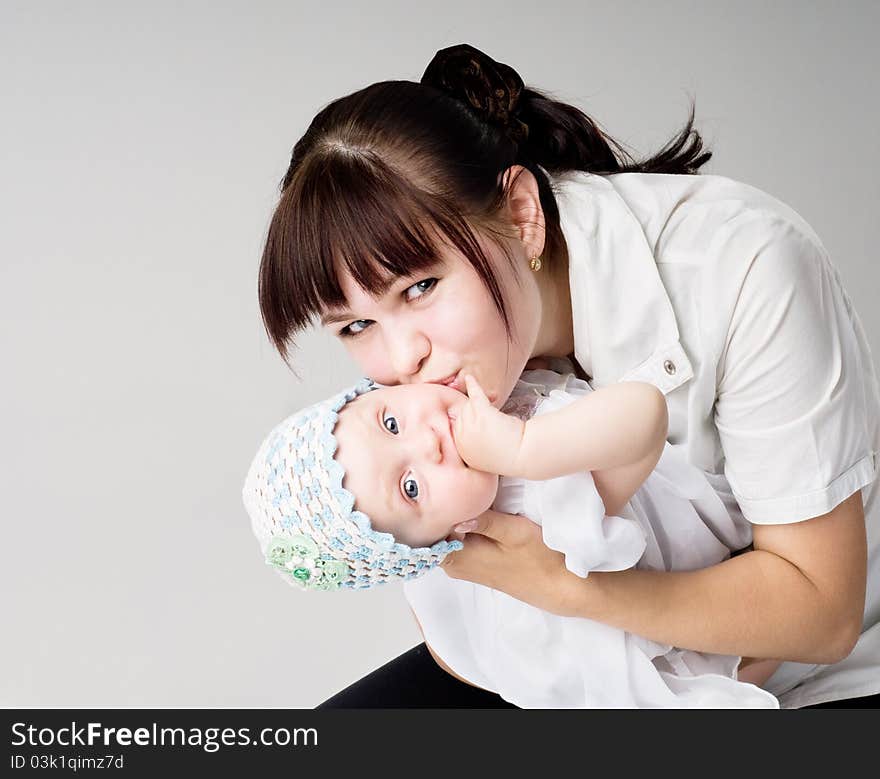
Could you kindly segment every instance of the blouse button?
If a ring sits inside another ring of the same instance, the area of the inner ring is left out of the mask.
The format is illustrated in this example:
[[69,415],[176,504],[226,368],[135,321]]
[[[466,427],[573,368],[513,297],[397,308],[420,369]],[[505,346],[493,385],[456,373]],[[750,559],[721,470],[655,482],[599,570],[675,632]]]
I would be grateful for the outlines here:
[[666,360],[663,365],[665,372],[670,375],[674,375],[676,371],[676,367],[674,363],[670,360]]

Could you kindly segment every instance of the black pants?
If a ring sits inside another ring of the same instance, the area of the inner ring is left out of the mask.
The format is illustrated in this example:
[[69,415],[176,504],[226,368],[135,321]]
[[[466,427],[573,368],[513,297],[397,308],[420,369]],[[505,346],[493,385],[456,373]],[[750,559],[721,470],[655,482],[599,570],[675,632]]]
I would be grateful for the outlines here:
[[[317,709],[332,708],[454,708],[513,709],[518,708],[496,694],[485,691],[459,681],[438,666],[423,642],[338,693],[316,707]],[[880,694],[867,697],[841,700],[802,708],[880,708]]]

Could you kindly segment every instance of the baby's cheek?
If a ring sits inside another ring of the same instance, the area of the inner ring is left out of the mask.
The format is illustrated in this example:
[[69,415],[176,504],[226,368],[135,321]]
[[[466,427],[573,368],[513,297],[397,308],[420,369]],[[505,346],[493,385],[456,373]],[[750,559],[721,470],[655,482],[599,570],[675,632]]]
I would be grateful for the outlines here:
[[455,474],[454,478],[446,480],[442,493],[446,497],[443,503],[443,510],[444,522],[453,519],[453,524],[478,516],[490,507],[494,501],[497,490],[498,477],[471,469],[463,469]]
[[473,484],[471,484],[468,491],[470,502],[467,513],[471,516],[476,516],[490,508],[494,501],[496,496],[498,484],[498,477],[491,474],[479,472],[474,472],[476,478]]

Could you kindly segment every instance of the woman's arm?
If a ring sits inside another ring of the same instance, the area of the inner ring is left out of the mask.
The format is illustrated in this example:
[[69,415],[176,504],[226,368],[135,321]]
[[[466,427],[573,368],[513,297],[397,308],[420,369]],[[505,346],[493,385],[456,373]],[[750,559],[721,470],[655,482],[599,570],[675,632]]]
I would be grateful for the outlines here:
[[834,663],[848,655],[859,636],[864,608],[867,552],[861,495],[858,491],[827,514],[797,523],[754,526],[754,550],[701,570],[685,572],[662,572],[632,569],[615,572],[592,572],[585,581],[566,569],[562,555],[547,548],[541,540],[541,529],[527,518],[490,511],[482,515],[460,551],[450,554],[441,565],[448,575],[484,584],[553,613],[591,618],[664,644],[700,651],[821,664]]
[[768,658],[781,658],[811,663],[835,663],[848,655],[859,636],[865,599],[866,543],[861,495],[859,491],[826,515],[799,523],[754,526],[754,550],[705,569],[689,572],[661,573],[634,570],[596,574],[594,596],[582,614],[662,642],[705,651]]

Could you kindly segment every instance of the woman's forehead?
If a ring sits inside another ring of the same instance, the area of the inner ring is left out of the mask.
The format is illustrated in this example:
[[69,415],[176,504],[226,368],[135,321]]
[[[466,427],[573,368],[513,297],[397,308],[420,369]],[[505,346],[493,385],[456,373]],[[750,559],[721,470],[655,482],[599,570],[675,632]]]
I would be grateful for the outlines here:
[[369,285],[360,283],[349,270],[343,267],[337,269],[336,274],[339,286],[345,300],[345,305],[350,305],[355,301],[366,299],[380,299],[386,295],[398,277],[387,272],[383,272],[381,268],[375,268],[375,277],[371,276]]
[[372,304],[381,301],[383,295],[388,293],[388,289],[375,296],[358,285],[350,275],[339,276],[339,284],[344,299],[338,304],[325,304],[319,313],[321,324],[325,326],[351,320],[354,316],[353,311],[359,309],[363,309]]

